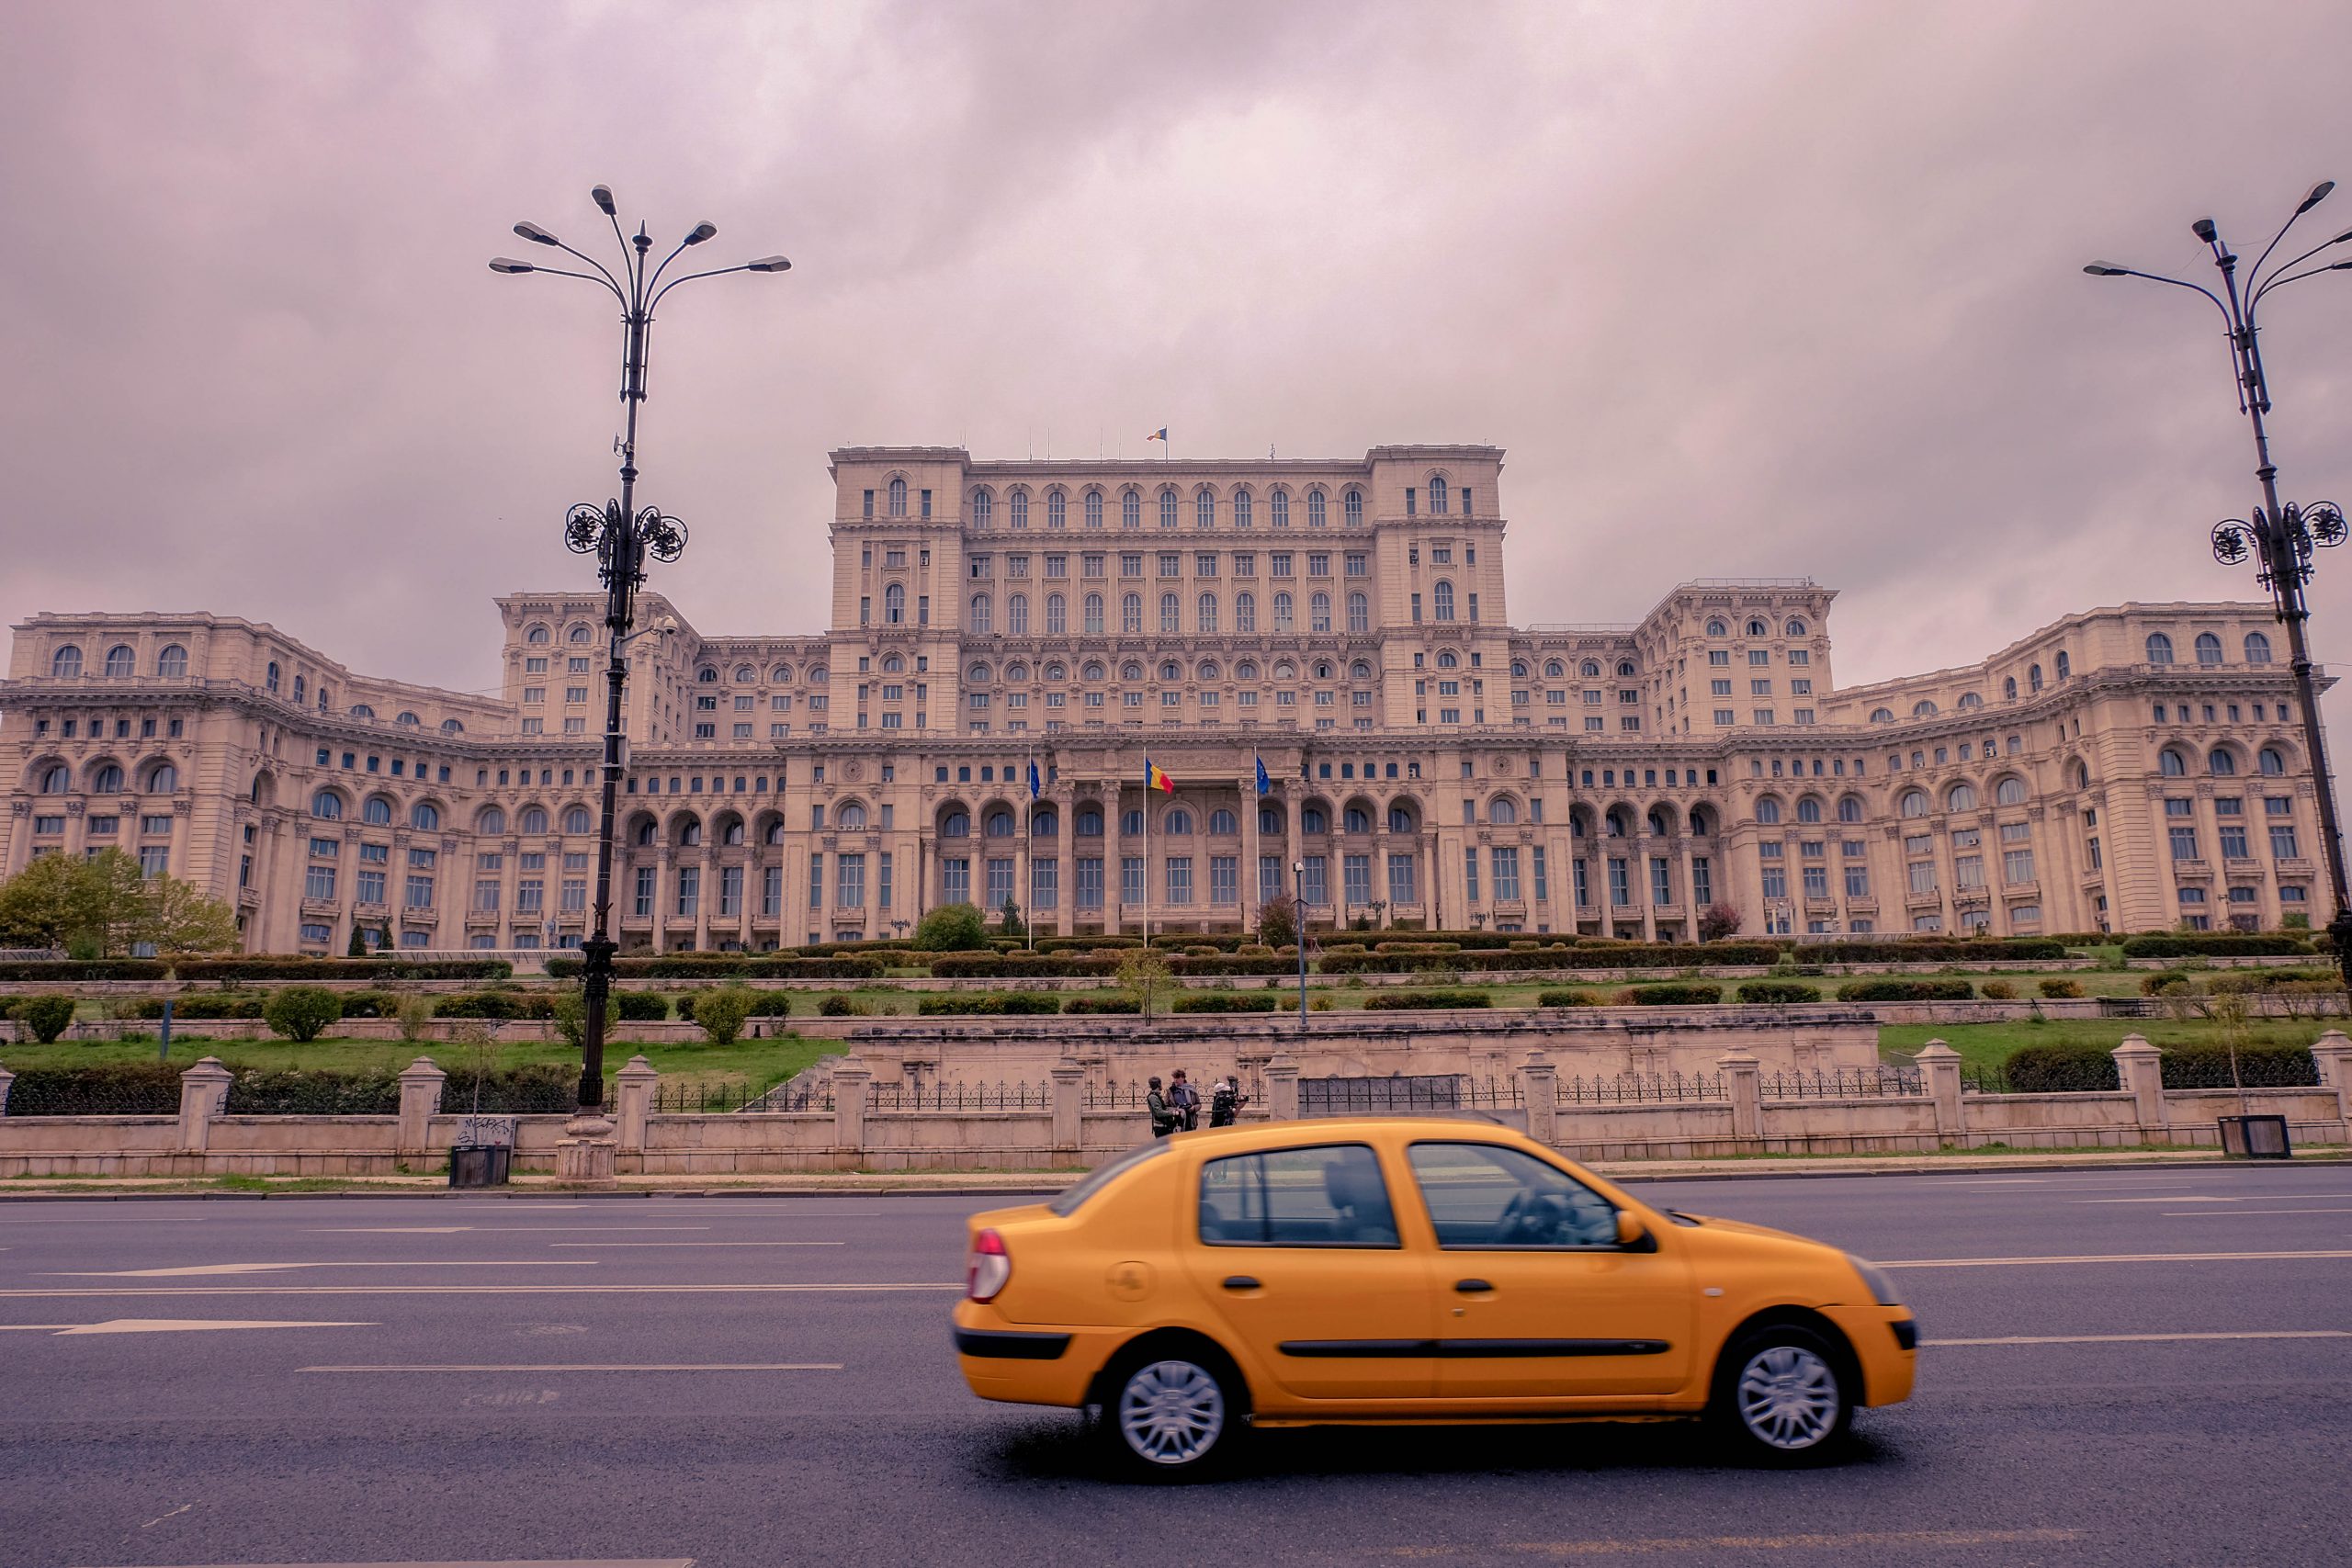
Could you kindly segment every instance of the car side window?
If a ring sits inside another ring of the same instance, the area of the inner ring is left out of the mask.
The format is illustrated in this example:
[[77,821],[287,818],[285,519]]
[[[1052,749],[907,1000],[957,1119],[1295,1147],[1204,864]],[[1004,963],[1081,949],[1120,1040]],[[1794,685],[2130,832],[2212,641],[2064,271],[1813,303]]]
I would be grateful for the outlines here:
[[1205,1162],[1201,1178],[1199,1227],[1202,1241],[1214,1246],[1396,1247],[1400,1242],[1378,1158],[1368,1145],[1347,1144],[1270,1151],[1226,1157]]
[[1560,1170],[1521,1151],[1500,1145],[1474,1143],[1415,1143],[1408,1156],[1442,1247],[1448,1250],[1556,1248],[1614,1247],[1618,1233],[1615,1206]]

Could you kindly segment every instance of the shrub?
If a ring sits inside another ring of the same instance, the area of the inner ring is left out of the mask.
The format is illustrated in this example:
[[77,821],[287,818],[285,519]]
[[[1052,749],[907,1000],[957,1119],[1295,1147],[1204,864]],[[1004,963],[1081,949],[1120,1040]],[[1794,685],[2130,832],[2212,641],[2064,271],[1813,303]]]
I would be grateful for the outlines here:
[[1722,1000],[1722,987],[1713,984],[1692,982],[1677,982],[1645,987],[1630,987],[1619,993],[1616,999],[1620,1005],[1659,1006],[1715,1004]]
[[2071,978],[2052,976],[2041,978],[2037,988],[2042,998],[2055,999],[2079,998],[2086,995],[2082,984]]
[[[266,997],[256,994],[180,995],[172,998],[175,1020],[260,1020]],[[164,1004],[160,998],[128,998],[114,1004],[115,1017],[146,1020],[161,1019]],[[353,998],[345,998],[346,1007]]]
[[[2254,1087],[2316,1085],[2319,1081],[2316,1064],[2308,1048],[2284,1045],[2243,1045],[2236,1052],[2240,1082]],[[2161,1060],[2162,1080],[2165,1089],[2227,1089],[2233,1087],[2229,1049],[2220,1044],[2202,1043],[2168,1049]]]
[[371,1071],[314,1071],[279,1068],[235,1067],[227,1095],[223,1112],[234,1115],[388,1115],[397,1113],[400,1092],[397,1074],[389,1069]]
[[1969,1000],[1975,995],[1971,982],[1965,979],[1920,979],[1872,978],[1848,982],[1838,988],[1837,997],[1841,1001],[1877,1002]]
[[313,1040],[342,1016],[341,1000],[335,994],[318,987],[292,986],[275,992],[265,1006],[264,1017],[269,1028],[279,1035],[303,1043]]
[[232,981],[242,979],[284,979],[292,980],[359,979],[373,981],[401,979],[502,979],[511,977],[512,965],[503,960],[407,960],[392,957],[361,959],[244,956],[215,959],[177,959],[173,965],[179,978],[187,981]]
[[401,998],[397,1006],[398,1033],[403,1042],[419,1044],[429,1037],[433,1009],[430,998],[421,994],[411,994]]
[[181,1098],[179,1077],[184,1068],[164,1063],[144,1062],[52,1068],[20,1068],[16,1075],[6,1109],[8,1117],[99,1115],[168,1115],[177,1112]]
[[1118,1015],[1135,1015],[1140,1011],[1139,1002],[1134,997],[1116,995],[1072,995],[1064,998],[1062,1011],[1066,1014]]
[[693,1020],[712,1043],[721,1045],[730,1044],[736,1040],[746,1019],[751,1016],[758,998],[750,988],[735,985],[728,985],[703,993],[695,999]]
[[1995,979],[1983,982],[1979,988],[1981,997],[1988,999],[2002,1000],[2015,999],[2017,993],[2015,986],[2008,981]]
[[1821,998],[1820,987],[1798,981],[1770,979],[1745,981],[1737,986],[1735,994],[1738,1001],[1748,1004],[1778,1004],[1818,1002]]
[[1895,940],[1801,944],[1792,951],[1796,962],[1811,964],[1989,962],[2060,960],[2068,956],[2064,942],[2047,939],[2018,938],[2011,939],[1925,940]]
[[[930,972],[935,978],[1059,978],[1107,976],[1117,971],[1118,960],[1065,952],[1034,956],[978,953],[946,955],[931,960]],[[1190,964],[1218,961],[1185,960],[1173,961]],[[1122,951],[1140,952],[1140,947]]]
[[341,994],[342,1014],[343,1018],[387,1018],[396,1015],[399,998],[395,993],[371,990]]
[[989,946],[985,914],[970,903],[954,903],[938,906],[925,914],[912,934],[911,947],[923,952],[978,951]]
[[924,997],[918,1004],[918,1013],[922,1016],[1012,1014],[1016,1015],[1051,1014],[1060,1011],[1059,998],[1051,992],[1028,991],[1003,993],[986,993]]
[[2010,1054],[2004,1065],[2004,1075],[2011,1093],[2113,1091],[2120,1086],[2116,1064],[2106,1048],[2089,1044],[2027,1045]]
[[1277,998],[1272,993],[1261,992],[1207,992],[1181,995],[1173,1001],[1170,1010],[1177,1013],[1228,1013],[1270,1012],[1275,1010]]
[[1493,1002],[1488,991],[1462,988],[1430,989],[1382,991],[1367,998],[1363,1005],[1369,1010],[1410,1010],[1490,1008]]
[[2312,945],[2301,937],[2284,933],[2179,932],[2131,937],[2121,943],[2126,958],[2165,958],[2194,955],[2213,956],[2257,956],[2309,953]]
[[1537,1000],[1537,1006],[1544,1008],[1566,1007],[1596,1007],[1604,1005],[1603,998],[1594,993],[1570,989],[1552,989],[1540,992]]
[[8,1013],[41,1043],[54,1043],[74,1021],[75,1000],[69,996],[52,994],[31,997],[17,1002]]
[[2171,972],[2163,972],[2144,976],[2139,985],[2143,996],[2158,997],[2166,995],[2194,993],[2196,984],[2188,975]]
[[93,960],[54,959],[0,962],[0,981],[23,982],[161,979],[168,977],[168,966],[162,960]]
[[865,1006],[846,996],[835,994],[823,998],[817,1007],[817,1014],[821,1017],[845,1017],[866,1016],[869,1010]]
[[435,1008],[435,1016],[447,1020],[465,1019],[484,1020],[547,1019],[554,1016],[554,994],[491,990],[443,998]]

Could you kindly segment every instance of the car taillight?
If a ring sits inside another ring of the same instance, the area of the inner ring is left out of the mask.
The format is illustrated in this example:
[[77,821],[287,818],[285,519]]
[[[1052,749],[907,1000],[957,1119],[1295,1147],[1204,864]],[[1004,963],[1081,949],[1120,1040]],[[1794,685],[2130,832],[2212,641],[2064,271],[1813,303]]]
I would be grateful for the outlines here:
[[967,1295],[970,1300],[986,1303],[992,1300],[1005,1288],[1011,1277],[1012,1266],[1003,1239],[995,1230],[981,1231],[974,1240],[967,1260]]

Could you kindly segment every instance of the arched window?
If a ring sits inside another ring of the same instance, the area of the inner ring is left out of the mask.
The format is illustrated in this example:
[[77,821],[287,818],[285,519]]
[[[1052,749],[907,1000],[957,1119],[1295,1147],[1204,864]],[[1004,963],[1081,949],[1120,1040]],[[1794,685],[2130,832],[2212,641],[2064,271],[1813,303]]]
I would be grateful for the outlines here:
[[1253,592],[1243,591],[1237,594],[1235,602],[1235,632],[1244,634],[1253,634],[1256,629],[1256,603]]
[[1046,604],[1046,633],[1049,636],[1062,636],[1067,631],[1066,599],[1060,592],[1048,594]]
[[1173,634],[1180,631],[1180,600],[1175,592],[1164,592],[1159,600],[1159,630],[1164,634]]
[[1705,628],[1705,636],[1713,638],[1720,638],[1728,636],[1727,623],[1719,618],[1708,620]]
[[1273,629],[1278,632],[1293,630],[1294,619],[1294,602],[1292,594],[1286,591],[1277,592],[1272,600],[1273,615]]
[[2003,687],[2004,701],[2013,703],[2018,699],[2018,683],[2014,676],[2005,677]]
[[1202,634],[1216,634],[1219,628],[1218,604],[1216,595],[1210,592],[1202,592],[1196,602],[1196,630]]
[[1926,817],[1929,807],[1928,798],[1923,790],[1913,789],[1904,792],[1898,803],[1899,816],[1907,818]]
[[1894,716],[1891,709],[1884,707],[1872,709],[1870,718],[1871,723],[1894,723]]
[[357,718],[372,719],[376,716],[371,705],[364,704],[356,704],[349,710],[349,716]]
[[[724,821],[720,830],[720,842],[725,845],[739,846],[745,842],[745,825],[740,818],[729,816]],[[849,827],[845,821],[842,826]]]
[[2271,647],[2266,635],[2257,631],[2247,633],[2244,640],[2244,651],[2245,662],[2251,665],[2268,664],[2272,660]]
[[885,623],[892,625],[904,623],[906,595],[903,584],[894,582],[887,585],[884,597],[884,610]]
[[1214,493],[1205,488],[1197,492],[1195,504],[1196,515],[1196,526],[1201,529],[1208,529],[1214,527],[1216,516],[1216,506]]
[[173,793],[177,788],[177,775],[175,767],[169,762],[156,763],[149,772],[145,788],[147,794],[166,795]]
[[1756,819],[1760,824],[1769,825],[1780,823],[1781,818],[1781,803],[1773,797],[1766,796],[1758,800],[1756,807]]
[[1122,596],[1122,615],[1123,632],[1129,634],[1139,634],[1143,629],[1142,598],[1139,593],[1128,592]]
[[82,655],[78,646],[65,645],[57,649],[52,657],[52,677],[60,679],[78,678],[82,671]]
[[1271,523],[1273,527],[1286,530],[1290,525],[1290,498],[1286,491],[1275,490],[1270,496]]
[[1458,655],[1451,648],[1439,650],[1437,658],[1437,666],[1442,670],[1451,670],[1458,667]]
[[986,684],[993,676],[992,667],[985,661],[975,663],[968,668],[967,680],[975,684]]
[[1159,499],[1159,525],[1163,529],[1175,529],[1179,525],[1179,499],[1173,488],[1166,488],[1160,493]]
[[1765,637],[1769,636],[1769,627],[1766,622],[1759,618],[1751,618],[1747,624],[1746,630],[1747,636],[1752,638]]
[[1310,596],[1310,630],[1318,633],[1327,633],[1331,630],[1330,600],[1329,593],[1317,590]]
[[1084,526],[1090,530],[1101,530],[1104,525],[1103,496],[1100,491],[1088,491],[1083,497],[1083,515]]
[[463,726],[461,722],[454,718],[444,719],[440,727],[442,732],[447,734],[455,734],[463,732]]
[[[1343,503],[1343,525],[1351,527],[1360,525],[1363,520],[1363,508],[1362,493],[1358,490],[1351,489],[1344,493]],[[1310,526],[1317,525],[1317,519],[1310,515]]]
[[837,827],[844,831],[864,831],[867,823],[867,814],[862,804],[851,802],[842,805],[839,809],[837,817]]
[[1320,528],[1326,526],[1326,494],[1318,488],[1310,490],[1307,495],[1307,525],[1311,528]]
[[41,773],[39,784],[39,792],[45,795],[65,794],[70,788],[71,772],[65,764],[59,763],[49,766]]
[[1060,529],[1066,526],[1066,498],[1063,491],[1057,490],[1048,493],[1046,509],[1047,513],[1047,528],[1052,529]]
[[1164,660],[1159,669],[1159,679],[1164,682],[1174,683],[1182,679],[1182,668],[1175,660]]
[[581,623],[571,626],[567,640],[572,645],[585,645],[592,641],[594,634],[592,626],[586,623]]
[[971,497],[972,515],[975,527],[983,530],[989,528],[992,524],[993,500],[992,493],[985,490],[974,490]]
[[1305,834],[1328,834],[1329,830],[1328,815],[1325,809],[1318,806],[1310,805],[1303,808],[1301,815],[1301,829]]
[[1035,812],[1031,821],[1031,833],[1033,838],[1053,838],[1058,833],[1058,818],[1052,809],[1040,809]]
[[2041,692],[2043,685],[2043,674],[2040,663],[2030,664],[2028,674],[2028,686],[2030,694]]
[[545,835],[548,827],[548,816],[544,808],[535,806],[526,808],[520,814],[518,821],[518,832],[525,835]]
[[586,807],[574,805],[565,811],[562,819],[562,831],[567,834],[585,834],[593,829],[593,818]]
[[535,646],[543,646],[550,643],[551,636],[549,628],[542,624],[527,627],[526,639],[528,644]]
[[2185,776],[2187,771],[2185,761],[2180,752],[2168,746],[2161,750],[2159,756],[2159,768],[2161,776],[2172,777]]
[[1433,613],[1435,621],[1442,623],[1449,623],[1454,620],[1454,594],[1453,586],[1449,580],[1441,579],[1434,584],[1432,593]]
[[2210,751],[2208,761],[2209,773],[2219,777],[2235,774],[2235,761],[2233,755],[2225,749],[2216,748]]
[[762,840],[765,845],[779,845],[785,842],[786,835],[783,822],[779,819],[770,819],[763,829]]
[[1864,820],[1864,809],[1862,801],[1858,796],[1849,795],[1841,798],[1838,803],[1838,818],[1842,825],[1859,823]]
[[1014,530],[1027,530],[1029,515],[1029,498],[1025,490],[1014,489],[1008,497],[1009,526]]
[[1193,832],[1193,819],[1189,812],[1180,807],[1168,810],[1163,818],[1163,830],[1170,836],[1190,836]]
[[1346,629],[1351,634],[1363,634],[1369,632],[1369,608],[1368,596],[1360,591],[1349,593]]
[[1373,671],[1369,661],[1359,660],[1351,662],[1349,672],[1351,679],[1361,681],[1371,679]]
[[1804,795],[1797,803],[1797,820],[1803,824],[1820,823],[1823,819],[1822,802],[1816,797]]
[[957,810],[949,813],[942,821],[941,833],[942,838],[958,839],[970,837],[970,818],[965,811]]
[[108,678],[127,678],[135,674],[135,653],[129,645],[117,645],[109,649],[106,657],[104,671]]
[[1121,667],[1120,679],[1130,683],[1143,680],[1143,667],[1137,662],[1130,660]]
[[1792,618],[1786,622],[1784,629],[1786,636],[1792,637],[1801,637],[1807,635],[1806,623],[1801,619]]
[[1100,809],[1093,807],[1080,808],[1076,817],[1074,831],[1077,837],[1102,837],[1103,830],[1103,818]]
[[2071,671],[2070,657],[2066,651],[2062,649],[2054,655],[2054,667],[2055,678],[2062,682],[2070,678]]
[[493,806],[483,809],[479,817],[476,827],[477,833],[488,836],[503,835],[506,828],[506,818],[503,810]]
[[989,635],[992,629],[991,602],[987,594],[976,594],[971,598],[968,617],[968,629],[977,635]]
[[160,677],[170,679],[184,678],[187,672],[188,658],[187,650],[182,645],[173,644],[164,648],[158,655],[156,674]]
[[114,795],[123,793],[124,773],[119,764],[107,763],[100,766],[95,773],[92,787],[92,793],[102,795]]
[[771,681],[779,683],[789,683],[793,679],[793,666],[787,663],[776,665],[771,672]]
[[754,667],[749,664],[739,664],[732,672],[732,681],[740,684],[756,683],[757,672]]
[[1601,673],[1601,668],[1596,660],[1585,660],[1580,666],[1579,674],[1583,679],[1598,679]]
[[907,485],[903,477],[894,477],[888,481],[888,515],[895,518],[907,516]]
[[2284,756],[2277,748],[2265,747],[2258,753],[2258,765],[2260,773],[2266,776],[2283,776],[2287,771]]
[[393,820],[393,805],[388,798],[381,796],[372,796],[364,803],[362,810],[362,820],[370,826],[389,826]]
[[1545,677],[1549,679],[1560,679],[1565,677],[1565,666],[1562,660],[1555,659],[1546,661],[1544,668]]
[[1504,826],[1516,825],[1518,818],[1518,808],[1515,801],[1507,795],[1492,800],[1489,808],[1489,819],[1494,825]]
[[2197,663],[2201,666],[2220,665],[2223,660],[2223,652],[2221,639],[2212,633],[2201,633],[2196,637],[2194,645]]
[[311,814],[316,818],[331,820],[341,818],[344,813],[344,804],[342,798],[332,790],[322,789],[314,794],[311,807]]
[[1246,489],[1236,492],[1231,502],[1234,525],[1238,529],[1246,529],[1252,526],[1252,496]]
[[1391,833],[1410,833],[1416,829],[1413,815],[1409,808],[1402,805],[1392,805],[1388,813],[1388,827]]
[[2023,780],[2014,775],[2002,778],[1996,785],[1996,801],[1997,805],[2005,807],[2023,805],[2026,799],[2027,790]]
[[1007,596],[1006,634],[1014,637],[1025,637],[1028,632],[1028,601],[1025,593],[1014,592]]
[[2170,665],[2173,661],[2173,651],[2170,638],[2165,633],[2150,633],[2145,639],[2145,658],[2147,662],[2153,665]]
[[676,833],[676,843],[682,847],[693,847],[702,843],[702,826],[699,820],[690,818],[679,824]]
[[1104,631],[1104,602],[1102,594],[1091,592],[1085,595],[1083,603],[1083,631],[1089,635],[1102,635]]
[[720,677],[715,666],[705,666],[697,670],[696,678],[697,683],[717,683]]
[[1121,511],[1122,525],[1124,529],[1136,529],[1140,527],[1141,516],[1141,499],[1138,491],[1129,490],[1123,492],[1121,499]]
[[655,846],[658,842],[658,829],[656,824],[649,819],[639,823],[635,832],[635,842],[640,846]]
[[1958,812],[1975,809],[1977,802],[1976,793],[1972,785],[1964,783],[1952,784],[1948,794],[1946,805],[1948,810]]
[[1938,706],[1932,699],[1922,699],[1914,705],[1911,711],[1913,717],[1924,717],[1936,716],[1939,711]]
[[1973,692],[1962,694],[1956,705],[1957,708],[1963,711],[1980,708],[1983,705],[1981,695]]
[[2078,789],[2087,789],[2091,782],[2091,775],[2086,763],[2078,761],[2075,764],[2073,772],[2075,786]]
[[1015,829],[1014,819],[1012,811],[1000,808],[987,815],[984,824],[985,835],[989,838],[1005,838],[1013,836]]
[[281,676],[279,665],[274,660],[266,665],[266,688],[268,693],[275,694],[279,691]]
[[1230,836],[1238,832],[1238,823],[1235,814],[1230,810],[1220,807],[1213,812],[1209,820],[1209,833],[1213,836]]
[[438,807],[429,802],[419,802],[413,806],[410,814],[410,824],[413,829],[429,831],[437,830],[440,825]]
[[1616,667],[1616,673],[1620,678],[1628,679],[1634,678],[1636,673],[1636,667],[1629,660],[1621,660]]

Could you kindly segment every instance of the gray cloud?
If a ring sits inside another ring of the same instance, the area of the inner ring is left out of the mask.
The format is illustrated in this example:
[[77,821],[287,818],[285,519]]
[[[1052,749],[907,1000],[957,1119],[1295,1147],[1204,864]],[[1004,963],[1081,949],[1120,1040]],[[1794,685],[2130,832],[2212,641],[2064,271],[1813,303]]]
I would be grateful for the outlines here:
[[[516,217],[593,238],[585,187],[605,179],[663,235],[711,216],[728,255],[788,252],[790,276],[712,280],[664,309],[646,434],[646,495],[690,520],[695,547],[661,584],[709,630],[813,629],[822,624],[826,447],[852,442],[964,441],[980,454],[1131,454],[1163,423],[1183,454],[1351,453],[1377,441],[1486,439],[1510,446],[1510,612],[1517,620],[1630,619],[1683,576],[1808,573],[1846,590],[1834,624],[1849,683],[1979,657],[2063,611],[2129,598],[2251,596],[2255,585],[2205,558],[2206,526],[2252,503],[2251,460],[2212,324],[2187,295],[2078,274],[2094,255],[2181,270],[2202,265],[2186,223],[2210,209],[2249,255],[2312,180],[2352,172],[2330,72],[2352,49],[2352,12],[2320,6],[1151,5],[26,5],[0,73],[1,331],[14,544],[0,610],[203,607],[267,619],[361,668],[466,688],[494,681],[492,593],[584,578],[556,540],[563,506],[609,493],[616,330],[591,290],[485,270]],[[2349,499],[2351,277],[2278,297],[2268,337],[2289,492]],[[2352,562],[2326,562],[2316,594],[2323,656],[2344,644]]]

